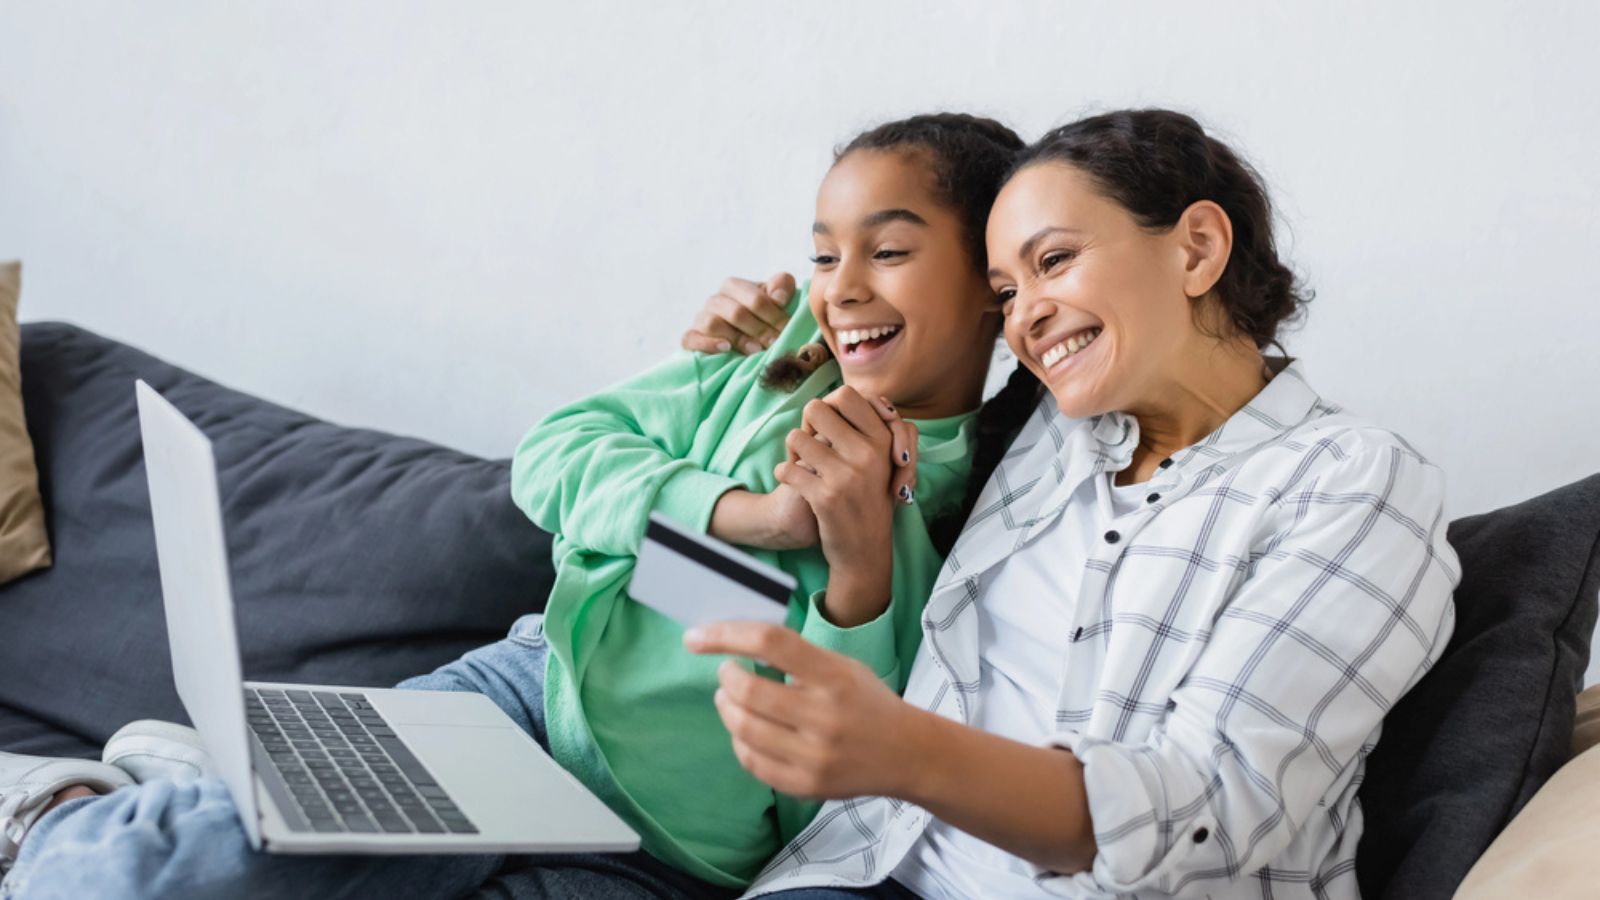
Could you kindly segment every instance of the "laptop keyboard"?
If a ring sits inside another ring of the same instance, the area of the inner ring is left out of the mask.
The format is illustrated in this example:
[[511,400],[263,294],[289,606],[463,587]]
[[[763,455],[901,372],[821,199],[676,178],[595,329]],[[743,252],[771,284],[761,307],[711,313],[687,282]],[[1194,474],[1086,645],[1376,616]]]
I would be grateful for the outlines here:
[[247,721],[277,778],[257,767],[275,800],[298,811],[304,822],[298,823],[289,815],[291,829],[301,831],[367,833],[476,834],[477,830],[362,694],[286,689],[245,688]]

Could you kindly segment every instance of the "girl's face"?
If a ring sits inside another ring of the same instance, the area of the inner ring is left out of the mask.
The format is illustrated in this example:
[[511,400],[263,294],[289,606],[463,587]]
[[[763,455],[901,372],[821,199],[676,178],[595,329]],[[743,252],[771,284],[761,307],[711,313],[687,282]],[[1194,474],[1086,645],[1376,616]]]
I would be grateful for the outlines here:
[[1122,206],[1101,194],[1085,174],[1065,163],[1041,163],[1025,167],[1000,191],[987,225],[990,282],[1005,311],[1005,336],[1014,353],[1052,393],[1062,414],[1078,419],[1114,410],[1131,411],[1163,396],[1170,386],[1170,364],[1202,340],[1189,299],[1196,283],[1194,255],[1183,239],[1184,223],[1168,232],[1153,232],[1140,226]]
[[990,289],[972,264],[959,217],[935,198],[932,173],[917,152],[857,150],[836,161],[819,189],[814,227],[815,265],[809,298],[811,309],[848,385],[867,397],[887,397],[906,418],[942,418],[978,407],[998,325],[999,308]]

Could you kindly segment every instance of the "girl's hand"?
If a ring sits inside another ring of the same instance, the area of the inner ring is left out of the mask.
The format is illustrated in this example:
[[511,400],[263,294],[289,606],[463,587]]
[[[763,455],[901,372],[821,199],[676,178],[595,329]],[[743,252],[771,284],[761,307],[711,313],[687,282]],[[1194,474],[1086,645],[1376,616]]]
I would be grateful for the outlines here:
[[708,529],[712,536],[729,543],[772,550],[785,550],[816,546],[819,540],[817,520],[809,505],[797,491],[781,483],[772,493],[760,494],[738,489],[727,491],[718,500],[713,509]]
[[682,336],[681,343],[684,349],[709,354],[736,351],[746,355],[760,352],[771,345],[788,321],[785,307],[797,288],[794,276],[780,272],[762,283],[736,278],[727,278],[718,293],[711,296],[693,322],[693,327]]
[[819,541],[819,523],[809,504],[796,490],[781,483],[775,490],[764,496],[769,531],[772,536],[764,546],[768,549],[777,550],[795,549],[816,546]]
[[787,684],[760,676],[729,660],[718,669],[720,688],[714,697],[720,716],[731,734],[737,759],[752,775],[775,789],[794,796],[827,799],[869,795],[904,796],[911,790],[911,775],[917,758],[918,710],[902,701],[860,661],[814,646],[789,629],[757,622],[724,622],[691,629],[684,634],[685,645],[694,653],[735,655],[762,661],[789,674]]
[[[890,451],[890,458],[895,470],[890,486],[891,496],[908,506],[914,502],[917,477],[918,448],[919,432],[915,424],[901,419],[897,410],[887,399],[881,397],[870,402],[882,420],[890,429],[893,439]],[[845,389],[841,389],[823,400],[838,407],[835,401]],[[798,461],[794,453],[790,451],[788,461],[793,463]],[[815,435],[815,431],[803,422],[802,427]]]

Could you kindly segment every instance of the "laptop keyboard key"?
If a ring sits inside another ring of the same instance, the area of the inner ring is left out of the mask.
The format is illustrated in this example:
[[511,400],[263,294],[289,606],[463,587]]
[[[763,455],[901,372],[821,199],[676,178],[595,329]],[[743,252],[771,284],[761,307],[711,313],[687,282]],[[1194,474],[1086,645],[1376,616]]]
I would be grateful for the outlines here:
[[357,813],[343,816],[343,823],[349,831],[357,833],[375,833],[379,830],[377,824],[365,814]]

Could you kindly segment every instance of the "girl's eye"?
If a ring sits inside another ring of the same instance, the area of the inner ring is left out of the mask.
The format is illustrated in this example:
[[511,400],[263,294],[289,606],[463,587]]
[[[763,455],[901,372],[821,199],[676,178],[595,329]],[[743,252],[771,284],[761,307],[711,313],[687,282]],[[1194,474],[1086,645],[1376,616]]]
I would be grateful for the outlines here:
[[810,257],[812,264],[816,266],[824,266],[831,265],[837,262],[837,257],[823,254],[817,254]]
[[1070,251],[1054,251],[1044,256],[1040,261],[1039,268],[1041,272],[1048,272],[1060,264],[1070,261],[1076,254]]
[[883,249],[878,251],[874,255],[874,259],[879,260],[885,260],[907,256],[909,251]]

